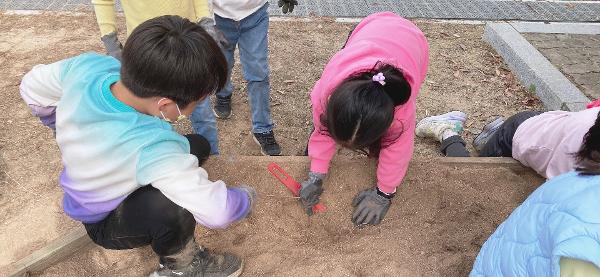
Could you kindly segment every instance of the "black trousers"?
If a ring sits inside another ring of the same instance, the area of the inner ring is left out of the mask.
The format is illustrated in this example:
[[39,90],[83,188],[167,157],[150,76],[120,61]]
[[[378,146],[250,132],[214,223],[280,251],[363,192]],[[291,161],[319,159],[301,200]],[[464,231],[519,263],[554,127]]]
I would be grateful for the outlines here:
[[[84,225],[89,236],[97,244],[108,249],[129,249],[144,246],[150,244],[155,252],[160,256],[166,256],[178,253],[192,239],[196,223],[191,213],[177,205],[167,198],[157,189],[149,184],[131,193],[124,201],[103,220],[96,223]],[[186,135],[190,143],[190,152],[198,157],[200,165],[208,158],[210,151],[210,143],[203,137],[196,134]]]
[[[508,118],[500,127],[497,131],[488,141],[483,147],[479,153],[479,157],[512,157],[512,144],[514,135],[518,127],[526,120],[543,112],[536,111],[522,111]],[[441,145],[440,150],[443,154],[449,157],[466,157],[470,156],[469,152],[466,149],[464,140],[459,136],[452,136],[443,141]]]

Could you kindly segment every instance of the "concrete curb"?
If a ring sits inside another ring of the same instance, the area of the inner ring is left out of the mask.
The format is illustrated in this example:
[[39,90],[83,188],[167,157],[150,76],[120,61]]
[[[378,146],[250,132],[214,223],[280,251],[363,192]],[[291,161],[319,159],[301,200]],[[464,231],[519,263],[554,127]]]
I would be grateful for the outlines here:
[[600,34],[600,23],[560,23],[524,22],[514,22],[509,24],[514,27],[519,33],[563,33],[574,34],[595,35]]
[[517,76],[525,87],[532,88],[548,110],[558,110],[577,111],[585,109],[585,105],[591,101],[534,47],[509,23],[488,23],[485,27],[484,35],[483,39],[493,47],[503,58],[510,68]]

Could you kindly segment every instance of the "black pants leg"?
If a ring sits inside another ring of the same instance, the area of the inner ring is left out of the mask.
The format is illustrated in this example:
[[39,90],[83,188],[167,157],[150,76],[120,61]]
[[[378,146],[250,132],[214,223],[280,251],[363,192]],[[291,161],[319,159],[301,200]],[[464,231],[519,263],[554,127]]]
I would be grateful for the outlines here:
[[[84,224],[89,237],[97,244],[108,249],[128,249],[140,247],[150,244],[155,252],[160,256],[166,256],[178,253],[192,239],[196,223],[191,213],[177,205],[166,197],[157,189],[148,185],[138,189],[131,194],[114,210],[104,219],[98,223]],[[202,164],[208,157],[210,153],[210,145],[204,137],[196,134],[186,135],[190,143],[190,152],[198,157],[199,163]]]
[[157,189],[148,185],[135,191],[103,220],[97,223],[84,225],[90,238],[97,244],[108,249],[129,249],[144,246],[150,244],[155,252],[160,256],[172,255],[179,252],[193,236],[196,223],[191,213],[175,204],[167,198]]
[[525,120],[543,113],[536,111],[523,111],[525,112],[520,112],[508,118],[500,127],[497,131],[488,141],[483,147],[479,154],[480,157],[512,157],[512,144],[514,135],[519,125],[521,125]]
[[440,150],[445,156],[450,157],[470,157],[470,154],[466,148],[466,143],[459,135],[455,135],[448,138],[442,141],[440,148]]
[[208,158],[210,154],[211,149],[210,144],[207,139],[202,136],[198,134],[188,134],[184,136],[188,139],[190,146],[190,153],[196,156],[199,162],[200,167]]

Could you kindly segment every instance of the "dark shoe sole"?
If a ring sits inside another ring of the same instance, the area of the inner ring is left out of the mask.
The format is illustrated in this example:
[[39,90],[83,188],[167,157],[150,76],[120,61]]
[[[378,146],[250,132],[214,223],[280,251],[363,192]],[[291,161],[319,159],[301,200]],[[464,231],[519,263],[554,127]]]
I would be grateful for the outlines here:
[[231,117],[232,113],[231,113],[226,117],[219,116],[217,112],[215,111],[214,107],[212,108],[213,114],[214,114],[216,118],[221,119],[229,119]]

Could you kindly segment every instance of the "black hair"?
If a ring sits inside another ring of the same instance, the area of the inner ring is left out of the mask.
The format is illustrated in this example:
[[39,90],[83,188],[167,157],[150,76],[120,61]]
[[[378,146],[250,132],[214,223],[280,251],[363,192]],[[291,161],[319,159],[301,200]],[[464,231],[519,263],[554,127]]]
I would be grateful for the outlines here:
[[198,100],[223,88],[227,77],[227,63],[218,45],[203,28],[180,16],[166,15],[147,20],[135,28],[127,40],[122,53],[121,82],[135,95],[144,98],[156,96],[168,98],[176,102],[180,107],[184,108],[190,103]]
[[[404,104],[409,100],[411,93],[411,87],[401,70],[389,64],[377,62],[375,66],[371,69],[355,73],[343,81],[332,93],[327,103],[325,111],[320,118],[320,122],[330,136],[344,147],[365,152],[368,148],[370,156],[378,156],[382,145],[382,139],[393,122],[394,118],[394,107]],[[385,78],[385,86],[373,80],[373,76],[381,72]]]
[[578,152],[574,154],[576,161],[576,166],[575,170],[579,172],[579,174],[584,175],[600,175],[600,111],[595,121],[594,125],[590,128],[583,138],[582,146]]

